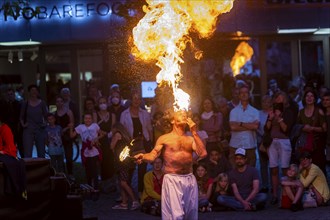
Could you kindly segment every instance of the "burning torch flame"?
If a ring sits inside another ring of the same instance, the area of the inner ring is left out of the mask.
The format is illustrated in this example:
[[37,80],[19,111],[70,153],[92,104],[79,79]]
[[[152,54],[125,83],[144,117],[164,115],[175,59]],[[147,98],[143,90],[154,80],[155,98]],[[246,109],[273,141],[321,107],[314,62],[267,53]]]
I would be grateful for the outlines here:
[[[132,49],[132,54],[137,57],[147,61],[156,60],[156,65],[161,69],[156,78],[158,83],[167,82],[172,88],[175,100],[174,107],[174,111],[184,110],[188,110],[190,101],[190,96],[182,90],[178,88],[182,76],[181,71],[180,64],[184,63],[182,56],[188,42],[192,43],[192,39],[189,36],[189,31],[198,33],[200,38],[208,38],[215,32],[217,18],[221,13],[225,13],[230,11],[233,5],[233,0],[178,0],[174,1],[170,0],[146,0],[149,6],[144,6],[143,10],[146,14],[139,22],[137,26],[133,29],[133,39],[134,45]],[[194,57],[201,57],[200,50]]]
[[235,54],[230,63],[233,73],[234,76],[238,75],[240,73],[240,69],[246,64],[246,62],[250,60],[254,52],[253,53],[253,49],[248,43],[244,42],[241,42],[236,49],[236,50]]
[[131,146],[133,146],[134,140],[134,138],[127,147],[126,145],[123,150],[121,152],[119,156],[119,160],[122,162],[128,157],[130,157],[130,148],[129,146]]

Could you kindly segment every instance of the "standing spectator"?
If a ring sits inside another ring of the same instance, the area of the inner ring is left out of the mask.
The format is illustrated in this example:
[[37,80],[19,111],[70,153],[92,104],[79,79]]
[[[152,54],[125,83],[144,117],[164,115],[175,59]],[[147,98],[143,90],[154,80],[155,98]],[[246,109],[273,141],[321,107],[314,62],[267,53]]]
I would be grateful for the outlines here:
[[246,86],[242,86],[239,90],[239,94],[240,104],[233,109],[230,113],[231,141],[230,139],[229,160],[234,167],[235,163],[235,153],[236,149],[240,148],[244,148],[246,151],[247,163],[254,167],[256,163],[256,154],[255,150],[257,145],[256,135],[256,131],[259,126],[259,114],[258,110],[253,107],[249,104],[249,88]]
[[[151,123],[151,119],[149,113],[145,110],[140,107],[142,99],[140,95],[137,91],[133,91],[131,98],[132,102],[129,108],[122,112],[121,116],[120,121],[125,127],[129,133],[131,138],[135,140],[134,143],[136,148],[145,148],[143,149],[135,149],[138,150],[142,150],[146,152],[150,152],[151,150],[153,134],[153,131]],[[143,177],[146,172],[147,164],[143,163],[143,164],[138,165],[138,192],[142,193],[143,189]]]
[[128,210],[128,204],[129,198],[132,202],[131,210],[139,209],[140,205],[136,197],[132,188],[131,183],[132,178],[135,167],[133,160],[127,159],[123,161],[119,161],[119,156],[123,149],[131,143],[132,139],[130,135],[126,129],[122,124],[117,122],[113,126],[112,131],[113,135],[110,146],[114,152],[115,158],[115,166],[118,174],[118,178],[120,186],[120,190],[122,201],[121,203],[112,207],[112,209],[119,209]]
[[208,137],[206,140],[206,149],[208,153],[212,148],[217,147],[219,148],[223,129],[223,117],[221,113],[216,111],[216,107],[214,102],[213,101],[210,97],[206,97],[203,101],[202,103],[201,112],[201,129],[207,132]]
[[327,126],[326,141],[326,162],[329,166],[330,164],[330,92],[326,92],[323,97],[322,104],[325,110],[326,122]]
[[79,125],[73,131],[73,125],[71,125],[70,130],[70,136],[73,138],[79,134],[82,140],[82,145],[81,154],[82,162],[85,167],[87,182],[92,187],[97,190],[99,189],[99,179],[98,181],[99,173],[99,164],[102,159],[102,155],[100,150],[98,146],[99,144],[99,139],[105,135],[101,131],[99,126],[95,123],[93,123],[92,115],[89,113],[84,113],[84,123]]
[[313,148],[309,150],[312,155],[313,162],[326,174],[326,160],[324,151],[325,151],[326,140],[325,135],[327,130],[324,112],[320,109],[316,107],[317,96],[314,90],[307,89],[304,94],[302,102],[304,107],[303,109],[299,111],[297,122],[303,125],[302,131],[306,133],[306,136],[310,135],[313,139],[310,148]]
[[144,188],[141,199],[141,210],[144,212],[149,213],[155,215],[161,215],[161,197],[162,185],[164,174],[163,169],[162,171],[163,165],[163,161],[161,157],[157,157],[152,164],[153,165],[153,169],[145,174],[144,179]]
[[88,93],[87,97],[92,98],[94,101],[94,103],[98,103],[97,102],[100,97],[102,97],[101,91],[100,91],[94,83],[91,83],[88,88],[87,95]]
[[93,122],[96,122],[97,118],[95,117],[97,117],[96,112],[96,106],[95,106],[96,104],[93,98],[87,97],[84,101],[84,114],[87,113],[91,114],[92,116]]
[[263,209],[266,203],[267,198],[267,194],[263,193],[259,193],[259,177],[257,169],[247,164],[247,154],[246,150],[242,148],[238,148],[235,152],[235,158],[236,168],[229,172],[229,177],[234,196],[221,195],[217,198],[218,204],[237,210],[254,211],[258,209]]
[[56,119],[56,124],[60,126],[62,129],[62,135],[61,135],[64,152],[66,163],[66,170],[69,178],[74,179],[73,174],[73,140],[70,135],[70,126],[74,126],[74,117],[72,111],[64,106],[64,101],[62,97],[59,95],[56,99],[56,108],[57,108],[54,114],[54,115]]
[[279,166],[281,166],[283,175],[285,173],[290,164],[292,150],[291,143],[289,138],[290,132],[294,122],[294,113],[291,111],[287,96],[284,92],[277,92],[273,97],[273,111],[269,112],[265,128],[270,134],[272,138],[272,142],[269,147],[268,152],[269,161],[269,165],[271,173],[272,191],[273,198],[272,196],[271,204],[274,205],[278,203],[278,190],[280,183],[279,170]]
[[239,106],[240,101],[239,96],[239,88],[237,87],[233,87],[231,93],[231,97],[232,97],[230,101],[228,101],[228,103],[229,111],[230,111],[236,107],[238,104]]
[[4,101],[1,104],[1,108],[3,108],[3,122],[9,126],[14,136],[14,141],[16,145],[19,152],[21,158],[25,157],[24,156],[24,153],[22,141],[22,131],[19,120],[20,118],[20,113],[21,103],[15,99],[15,93],[14,89],[10,88],[6,91],[6,96]]
[[111,179],[113,176],[115,171],[114,168],[114,156],[113,151],[109,148],[110,144],[109,139],[112,135],[111,130],[113,125],[116,121],[115,116],[114,114],[109,112],[108,110],[107,99],[106,97],[101,97],[98,101],[97,122],[102,132],[106,134],[99,140],[100,146],[102,153],[103,160],[101,162],[101,171],[102,189],[104,192],[108,192],[111,188]]
[[45,134],[46,120],[48,112],[47,106],[45,102],[39,98],[39,88],[33,84],[28,87],[29,96],[27,100],[21,105],[20,118],[20,122],[23,128],[23,136],[24,158],[31,158],[33,150],[34,143],[37,149],[37,156],[43,158],[45,157]]
[[63,155],[64,153],[62,141],[62,130],[61,126],[56,124],[56,120],[54,114],[50,113],[49,113],[47,117],[48,124],[46,128],[46,132],[47,136],[46,137],[46,142],[48,149],[48,155],[50,156],[51,164],[55,171],[60,173],[64,173],[64,157]]
[[109,97],[108,104],[109,102],[109,111],[114,114],[115,114],[116,118],[116,122],[120,122],[120,118],[121,114],[126,108],[123,106],[121,98],[121,94],[117,91],[113,91]]
[[298,166],[295,164],[291,164],[287,170],[286,172],[286,176],[282,177],[281,181],[282,189],[281,204],[281,208],[287,209],[291,209],[291,211],[297,211],[300,209],[302,209],[302,205],[301,201],[304,189],[302,184],[298,178],[299,170]]
[[269,188],[269,174],[268,163],[269,161],[267,149],[270,146],[264,146],[263,142],[264,130],[265,125],[267,121],[269,112],[273,111],[272,104],[272,97],[268,95],[264,95],[262,98],[261,109],[259,112],[259,116],[260,122],[257,132],[257,142],[259,157],[260,168],[261,178],[261,187],[262,192],[268,192]]
[[272,97],[277,93],[281,91],[276,80],[275,79],[271,79],[270,81],[269,79],[268,86],[268,90],[267,95],[271,96]]
[[[223,118],[223,131],[222,140],[222,144],[221,146],[224,151],[225,156],[228,158],[229,154],[228,144],[230,140],[231,135],[229,122],[229,118],[231,109],[229,108],[228,103],[226,98],[223,97],[218,100],[218,104],[219,112],[222,114]],[[226,149],[224,145],[228,146],[227,147]]]
[[75,125],[78,125],[80,123],[79,116],[79,110],[77,105],[71,98],[71,93],[69,88],[65,87],[66,88],[62,88],[60,94],[63,99],[64,105],[64,106],[72,111],[74,117],[74,121]]
[[330,197],[329,187],[325,176],[321,169],[316,165],[312,162],[312,156],[309,152],[305,152],[300,155],[300,163],[299,168],[300,172],[300,176],[299,178],[305,189],[309,188],[313,191],[316,196],[316,201],[318,206],[320,206],[324,205],[329,201]]

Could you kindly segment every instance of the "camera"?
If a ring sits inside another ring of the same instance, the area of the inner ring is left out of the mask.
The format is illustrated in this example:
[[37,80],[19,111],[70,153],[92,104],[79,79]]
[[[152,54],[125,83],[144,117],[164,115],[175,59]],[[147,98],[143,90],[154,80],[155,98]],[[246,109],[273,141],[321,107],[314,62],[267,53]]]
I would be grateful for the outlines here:
[[275,103],[274,102],[273,107],[274,112],[275,110],[279,110],[279,111],[283,112],[284,107],[283,104],[284,103]]

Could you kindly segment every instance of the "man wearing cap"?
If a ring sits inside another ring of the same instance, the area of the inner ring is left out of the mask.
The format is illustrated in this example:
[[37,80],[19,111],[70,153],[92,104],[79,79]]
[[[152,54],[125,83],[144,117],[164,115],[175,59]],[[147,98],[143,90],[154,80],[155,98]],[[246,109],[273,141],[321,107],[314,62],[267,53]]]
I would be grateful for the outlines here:
[[225,206],[238,211],[254,211],[258,209],[263,209],[266,203],[267,199],[267,193],[259,193],[259,182],[260,184],[259,175],[257,169],[247,164],[246,150],[242,148],[238,148],[235,152],[235,163],[236,167],[228,173],[230,184],[232,188],[234,196],[221,195],[217,198],[217,202],[221,205]]
[[300,173],[300,180],[304,187],[305,188],[311,188],[316,196],[317,205],[320,206],[325,205],[330,199],[329,187],[325,176],[322,170],[316,165],[312,163],[312,158],[310,153],[309,152],[305,152],[301,154],[300,159],[300,163],[299,167]]
[[246,151],[247,163],[254,167],[256,163],[256,154],[255,150],[257,145],[256,132],[259,126],[259,111],[253,107],[249,103],[249,88],[246,86],[242,86],[239,90],[239,95],[240,103],[235,108],[231,110],[230,115],[230,123],[231,135],[229,153],[229,160],[234,167],[235,163],[235,150],[239,148],[244,148]]

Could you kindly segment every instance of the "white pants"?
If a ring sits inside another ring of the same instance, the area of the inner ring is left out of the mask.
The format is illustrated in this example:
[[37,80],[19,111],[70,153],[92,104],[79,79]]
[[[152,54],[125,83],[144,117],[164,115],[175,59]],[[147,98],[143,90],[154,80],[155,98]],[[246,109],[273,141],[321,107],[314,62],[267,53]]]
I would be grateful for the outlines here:
[[198,220],[198,189],[196,180],[193,174],[182,175],[176,174],[165,174],[163,181],[161,198],[162,214],[162,220],[182,220],[184,219],[189,220]]

